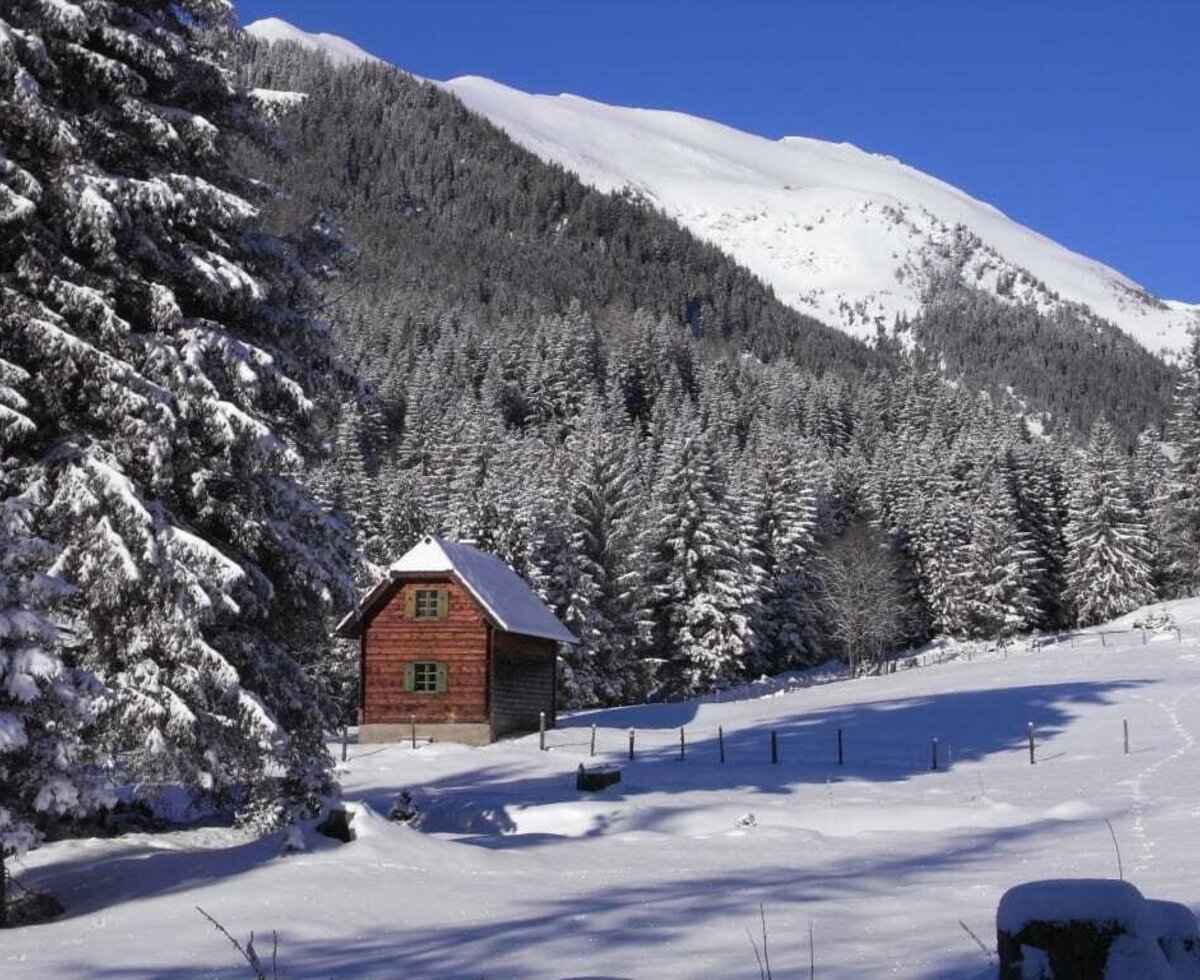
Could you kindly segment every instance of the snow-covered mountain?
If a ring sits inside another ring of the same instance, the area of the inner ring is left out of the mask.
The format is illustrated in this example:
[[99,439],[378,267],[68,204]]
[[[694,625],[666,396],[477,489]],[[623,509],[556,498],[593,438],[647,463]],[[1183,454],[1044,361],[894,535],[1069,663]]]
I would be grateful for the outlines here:
[[[996,294],[1051,309],[1061,302],[1079,303],[1116,324],[1152,351],[1178,351],[1185,345],[1187,328],[1200,320],[1200,306],[1162,300],[1110,267],[1069,250],[950,185],[887,156],[870,153],[853,146],[800,137],[771,140],[683,113],[612,106],[571,95],[532,95],[484,78],[467,76],[441,84],[532,152],[579,175],[586,182],[604,191],[630,188],[699,236],[714,243],[767,282],[784,303],[856,335],[872,337],[878,326],[890,327],[897,315],[918,313],[930,271],[955,262],[967,281]],[[345,60],[347,47],[373,58],[339,37],[305,34],[275,19],[253,23],[247,30],[262,38],[296,40]]]
[[381,60],[347,39],[332,34],[307,32],[277,17],[270,17],[255,21],[246,27],[247,32],[260,39],[272,43],[283,41],[291,41],[307,48],[325,52],[334,64],[344,64]]

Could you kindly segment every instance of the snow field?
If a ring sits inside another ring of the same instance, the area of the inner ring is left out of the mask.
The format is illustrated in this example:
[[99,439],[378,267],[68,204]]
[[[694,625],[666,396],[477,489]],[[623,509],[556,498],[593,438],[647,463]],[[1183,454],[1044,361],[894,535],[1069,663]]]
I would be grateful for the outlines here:
[[[0,976],[238,977],[236,952],[193,909],[199,904],[241,938],[280,931],[280,960],[288,977],[363,976],[536,978],[754,976],[757,968],[745,931],[758,935],[758,904],[764,905],[775,976],[807,976],[809,923],[821,977],[968,977],[988,975],[988,960],[958,924],[960,920],[992,945],[997,902],[1010,886],[1037,878],[1116,877],[1118,864],[1105,819],[1117,833],[1126,877],[1148,897],[1200,907],[1200,758],[1195,741],[1200,709],[1200,600],[1171,605],[1184,642],[1167,633],[1116,640],[957,660],[892,674],[735,701],[654,705],[573,714],[547,735],[549,751],[539,752],[537,735],[478,749],[449,744],[352,746],[342,777],[360,837],[344,847],[307,832],[307,851],[283,856],[281,834],[258,841],[218,828],[49,845],[23,859],[27,882],[54,891],[71,909],[60,922],[8,934],[0,951]],[[597,724],[597,762],[622,763],[623,782],[593,795],[574,790],[575,768],[590,763],[591,724]],[[402,788],[410,788],[423,817],[418,831],[382,817]],[[939,772],[929,772],[929,740],[936,734],[947,752]],[[1029,765],[1025,725],[1037,725],[1037,765]],[[716,726],[725,727],[727,763],[717,761]],[[638,731],[637,760],[625,761],[630,726]],[[780,732],[780,762],[768,761],[771,730]],[[836,765],[836,728],[845,731],[845,765]],[[687,757],[678,761],[678,725],[688,729]],[[1122,722],[1129,719],[1132,750],[1123,753]]]

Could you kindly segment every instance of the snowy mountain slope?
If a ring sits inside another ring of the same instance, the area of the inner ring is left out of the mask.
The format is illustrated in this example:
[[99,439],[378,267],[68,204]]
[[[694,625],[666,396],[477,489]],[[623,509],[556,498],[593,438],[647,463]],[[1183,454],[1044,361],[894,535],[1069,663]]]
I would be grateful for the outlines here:
[[[1185,345],[1187,328],[1200,320],[1200,306],[1159,300],[1119,272],[1063,247],[948,184],[892,159],[850,146],[801,137],[773,141],[682,113],[611,106],[570,95],[532,95],[484,78],[467,76],[440,84],[542,159],[559,164],[601,190],[632,189],[696,234],[718,246],[773,287],[782,302],[860,337],[873,337],[877,326],[890,327],[897,314],[917,314],[930,271],[954,261],[970,284],[1049,310],[1062,301],[1078,303],[1116,324],[1152,351],[1178,351]],[[327,52],[341,61],[377,59],[339,37],[308,34],[274,18],[248,25],[247,32],[267,40],[289,39]]]
[[1057,298],[1082,304],[1125,330],[1151,350],[1180,350],[1200,307],[1160,301],[1117,271],[1065,248],[946,183],[890,158],[845,145],[796,136],[774,141],[681,113],[611,106],[570,95],[531,95],[483,78],[463,76],[444,86],[533,152],[579,174],[583,180],[606,191],[632,187],[698,235],[718,245],[770,284],[785,303],[858,335],[871,337],[877,324],[890,328],[895,314],[918,312],[928,264],[940,265],[954,254],[963,262],[966,280],[987,290],[1052,307]]
[[246,27],[246,31],[259,39],[272,43],[283,41],[292,41],[304,47],[325,52],[333,63],[342,65],[366,61],[381,61],[349,40],[339,36],[326,33],[309,33],[277,17],[269,17],[254,22]]

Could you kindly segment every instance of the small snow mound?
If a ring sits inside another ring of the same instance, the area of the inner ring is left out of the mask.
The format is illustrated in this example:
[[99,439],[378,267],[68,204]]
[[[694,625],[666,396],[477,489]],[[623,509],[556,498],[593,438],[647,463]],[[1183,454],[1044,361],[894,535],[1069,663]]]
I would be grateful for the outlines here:
[[297,825],[293,825],[286,830],[281,850],[285,854],[307,851],[307,845],[302,828]]
[[1063,821],[1071,821],[1087,819],[1095,817],[1097,812],[1093,807],[1081,800],[1063,802],[1046,810],[1045,815],[1047,819]]
[[756,826],[757,822],[753,813],[745,813],[735,821],[735,826],[739,828],[747,828]]

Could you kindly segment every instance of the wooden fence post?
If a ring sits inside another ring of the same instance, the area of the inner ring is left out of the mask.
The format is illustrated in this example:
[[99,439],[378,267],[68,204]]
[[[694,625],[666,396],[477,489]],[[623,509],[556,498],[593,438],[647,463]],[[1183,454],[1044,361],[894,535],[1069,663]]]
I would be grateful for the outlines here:
[[635,753],[635,731],[632,727],[629,731],[629,738],[628,757],[629,761],[633,761]]
[[1128,720],[1124,718],[1123,722],[1124,750],[1124,754],[1129,755],[1129,727]]
[[342,763],[347,761],[348,745],[348,725],[344,723],[342,727],[342,736],[341,759]]
[[938,771],[938,741],[937,737],[933,737],[932,742],[932,762],[931,767],[932,771]]
[[726,760],[725,755],[725,746],[723,734],[723,726],[719,726],[718,730],[720,762],[724,764]]
[[410,715],[411,733],[411,747],[415,750],[417,746],[416,733],[416,724],[415,715]]
[[843,765],[843,730],[839,727],[837,731],[837,762],[839,766]]
[[1104,631],[1100,631],[1100,634],[1102,642],[1102,647],[1106,647],[1106,634]]
[[681,762],[685,759],[685,730],[683,726],[681,726],[679,731],[680,737],[680,753],[679,758]]
[[541,711],[539,714],[539,746],[540,750],[545,751],[546,747],[545,735],[546,731],[546,719],[545,712]]
[[1034,724],[1031,720],[1028,724],[1028,732],[1029,754],[1030,764],[1035,765],[1035,728]]
[[777,731],[773,730],[771,732],[771,760],[772,764],[778,764],[778,735]]
[[596,724],[592,724],[591,731],[590,756],[594,757],[596,749],[596,738],[597,728]]

